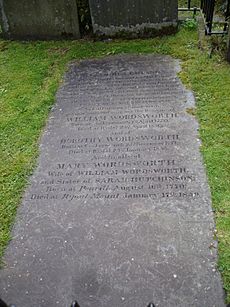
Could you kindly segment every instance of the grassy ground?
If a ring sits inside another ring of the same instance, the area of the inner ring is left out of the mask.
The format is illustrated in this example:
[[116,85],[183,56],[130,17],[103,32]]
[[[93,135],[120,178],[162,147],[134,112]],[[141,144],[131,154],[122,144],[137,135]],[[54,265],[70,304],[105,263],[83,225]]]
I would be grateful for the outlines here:
[[[181,7],[187,7],[188,5],[188,0],[178,0],[178,6]],[[202,1],[198,0],[191,0],[191,7],[200,7],[200,2]]]
[[184,27],[174,36],[145,40],[103,42],[77,41],[47,42],[11,42],[0,40],[0,144],[0,186],[1,193],[0,216],[0,256],[2,256],[5,247],[10,238],[10,230],[15,218],[16,210],[26,185],[27,180],[35,165],[38,152],[38,143],[39,137],[46,122],[49,111],[54,101],[54,95],[68,62],[74,59],[105,56],[110,54],[127,53],[156,53],[167,54],[182,60],[183,71],[181,77],[185,84],[194,90],[197,98],[197,105],[196,114],[200,123],[200,132],[203,143],[202,150],[207,168],[215,212],[219,243],[219,268],[222,274],[230,303],[230,187],[229,177],[230,159],[229,141],[230,125],[229,115],[230,88],[229,84],[230,66],[216,53],[211,59],[197,48],[198,40],[196,31]]

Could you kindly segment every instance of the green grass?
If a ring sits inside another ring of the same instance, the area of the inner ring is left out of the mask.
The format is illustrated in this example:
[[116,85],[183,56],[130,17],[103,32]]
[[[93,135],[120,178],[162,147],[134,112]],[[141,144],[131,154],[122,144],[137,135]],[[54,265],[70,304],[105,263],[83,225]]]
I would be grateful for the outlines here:
[[[178,0],[178,6],[181,7],[187,7],[188,5],[188,0]],[[191,7],[200,7],[200,2],[202,1],[198,0],[191,0]]]
[[79,41],[44,42],[11,42],[0,40],[0,144],[0,150],[1,154],[0,165],[1,202],[0,207],[0,255],[1,257],[10,237],[10,230],[14,221],[17,208],[19,204],[29,176],[33,170],[38,153],[38,142],[49,113],[50,109],[54,102],[54,96],[67,64],[71,60],[105,56],[110,54],[127,53],[156,53],[167,54],[182,60],[183,70],[180,75],[184,83],[194,90],[197,100],[197,107],[195,113],[200,123],[200,134],[203,142],[202,151],[206,165],[212,193],[213,206],[215,210],[219,244],[219,268],[222,274],[228,296],[227,300],[230,302],[230,190],[229,178],[230,158],[229,142],[230,122],[229,118],[230,110],[230,86],[229,82],[230,66],[216,53],[211,59],[197,48],[198,40],[196,31],[184,28],[174,36],[144,40],[101,42]]

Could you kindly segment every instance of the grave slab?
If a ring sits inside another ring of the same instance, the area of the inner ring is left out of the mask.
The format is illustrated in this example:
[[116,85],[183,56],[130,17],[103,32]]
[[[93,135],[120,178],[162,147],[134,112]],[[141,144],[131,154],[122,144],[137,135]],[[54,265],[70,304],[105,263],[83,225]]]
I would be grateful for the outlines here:
[[199,148],[198,125],[194,117],[186,111],[194,106],[194,96],[184,88],[177,76],[179,69],[179,62],[167,56],[154,56],[122,55],[72,64],[56,97],[56,102],[41,140],[38,164],[19,208],[12,239],[4,257],[5,266],[0,272],[0,296],[18,307],[45,306],[69,306],[72,300],[77,299],[81,307],[91,306],[104,307],[145,307],[151,301],[157,306],[225,307],[221,279],[217,267],[217,252],[213,235],[215,228],[208,184]]
[[146,36],[152,36],[158,34],[168,34],[176,31],[178,18],[178,0],[167,0],[163,1],[159,0],[129,0],[125,1],[121,0],[89,0],[94,33],[98,35],[113,36],[115,35],[127,37]]
[[0,0],[0,23],[4,38],[17,39],[35,39],[80,38],[78,15],[76,1],[72,0],[28,0],[22,0],[18,1],[14,0]]

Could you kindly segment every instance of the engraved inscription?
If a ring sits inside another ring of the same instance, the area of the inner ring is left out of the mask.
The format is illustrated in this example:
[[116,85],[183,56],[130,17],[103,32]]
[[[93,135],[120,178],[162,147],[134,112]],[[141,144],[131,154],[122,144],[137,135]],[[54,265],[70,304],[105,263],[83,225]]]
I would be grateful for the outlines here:
[[[171,72],[167,70],[162,73],[160,64],[153,68],[144,70],[140,67],[129,70],[117,68],[108,71],[106,66],[98,75],[98,69],[93,68],[85,70],[73,71],[73,80],[64,85],[63,90],[64,94],[60,93],[59,98],[67,103],[65,110],[60,109],[60,117],[65,119],[65,130],[56,135],[54,146],[55,151],[62,156],[62,160],[52,162],[48,167],[45,176],[47,178],[35,183],[39,192],[31,194],[30,200],[58,200],[70,202],[102,199],[110,201],[136,199],[149,199],[157,201],[163,201],[169,199],[195,199],[199,197],[197,178],[190,167],[183,160],[179,153],[187,140],[183,132],[183,119],[185,115],[175,102],[179,99],[187,100],[177,78],[172,76]],[[176,128],[177,120],[182,120],[181,129]],[[57,129],[57,123],[53,122]]]

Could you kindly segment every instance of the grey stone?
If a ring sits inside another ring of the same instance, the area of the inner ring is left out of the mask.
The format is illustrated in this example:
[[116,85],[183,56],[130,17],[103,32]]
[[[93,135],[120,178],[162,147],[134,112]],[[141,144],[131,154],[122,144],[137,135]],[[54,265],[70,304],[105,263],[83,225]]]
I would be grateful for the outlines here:
[[49,0],[23,0],[19,1],[13,0],[0,0],[0,19],[4,37],[21,39],[26,38],[32,39],[67,38],[79,38],[80,36],[78,20],[78,14],[76,2],[75,0],[55,0],[57,1]]
[[179,65],[177,61],[165,56],[117,56],[98,60],[91,60],[72,65],[59,92],[41,142],[38,164],[19,210],[13,233],[13,238],[5,254],[5,266],[0,273],[0,296],[10,303],[15,303],[17,307],[46,306],[69,306],[74,299],[82,306],[115,307],[146,307],[150,301],[157,306],[225,307],[221,279],[216,267],[217,261],[216,243],[213,238],[214,224],[209,191],[205,171],[199,149],[198,126],[196,119],[185,110],[194,106],[194,96],[184,88],[177,76]]
[[178,10],[177,11],[178,5],[177,0],[168,0],[164,1],[158,0],[153,1],[151,0],[131,0],[127,1],[119,0],[89,0],[94,33],[101,35],[105,35],[109,36],[114,35],[124,35],[128,36],[129,34],[141,36],[149,34],[153,34],[161,32],[169,33],[174,32],[177,26]]
[[[226,57],[228,62],[230,63],[230,30],[228,31],[227,44],[227,53]],[[229,22],[228,29],[230,29],[230,20]]]

